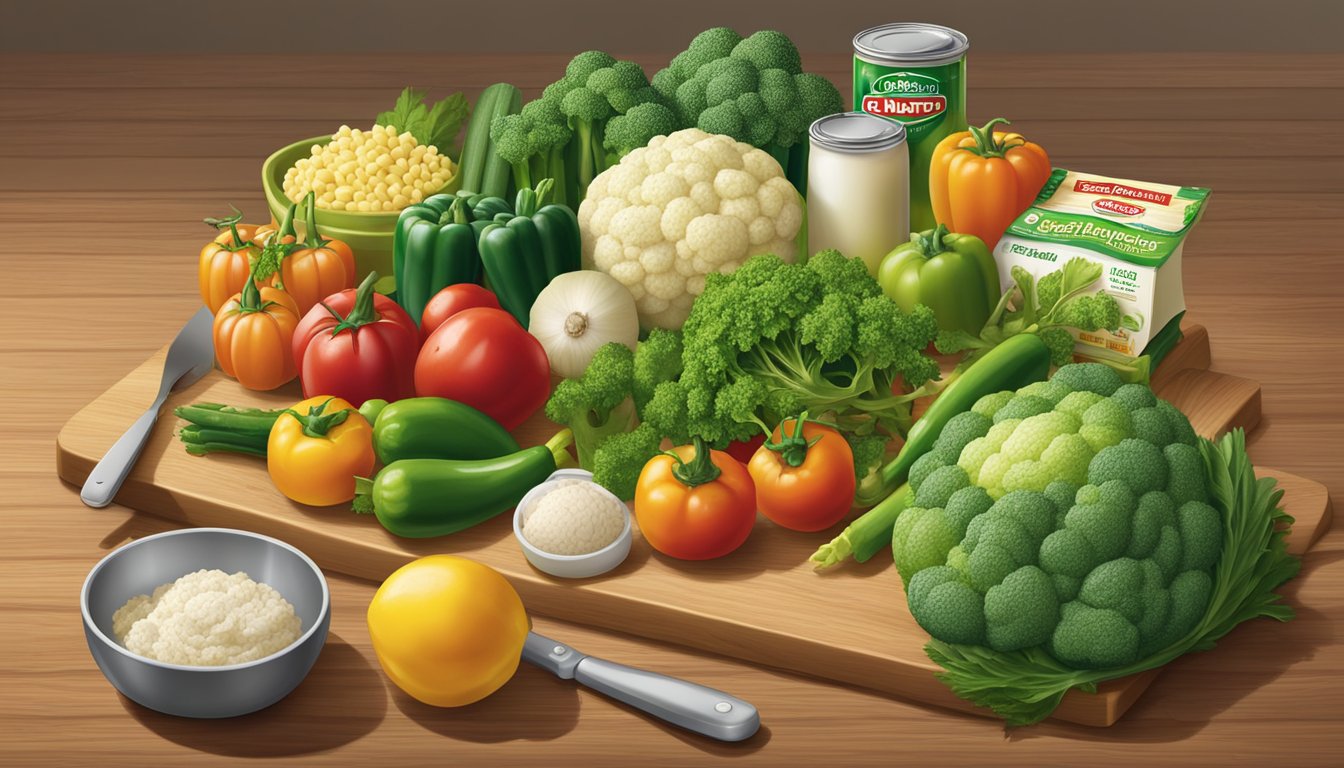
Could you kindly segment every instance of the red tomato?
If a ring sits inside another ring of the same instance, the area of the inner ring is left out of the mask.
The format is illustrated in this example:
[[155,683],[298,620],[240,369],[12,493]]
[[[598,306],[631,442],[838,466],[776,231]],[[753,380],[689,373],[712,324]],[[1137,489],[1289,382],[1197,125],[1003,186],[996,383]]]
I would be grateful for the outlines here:
[[856,482],[852,450],[841,434],[829,427],[805,421],[800,432],[796,420],[785,420],[776,428],[770,442],[782,450],[773,449],[763,444],[748,463],[748,470],[754,482],[757,506],[763,515],[780,526],[796,531],[815,532],[831,527],[847,516],[853,504]]
[[427,339],[432,332],[451,316],[465,309],[475,307],[502,308],[493,292],[471,282],[447,286],[434,295],[428,302],[423,311],[420,326],[422,339]]
[[519,426],[545,403],[550,393],[549,361],[541,344],[507,312],[501,309],[474,307],[455,313],[429,335],[413,368],[416,395],[444,397],[467,404],[485,413],[510,431]]
[[409,315],[392,300],[373,291],[376,273],[371,273],[357,289],[349,289],[330,296],[312,308],[300,322],[293,337],[294,355],[305,398],[323,395],[339,397],[358,407],[369,399],[382,399],[390,402],[413,396],[415,363],[419,345],[419,330]]

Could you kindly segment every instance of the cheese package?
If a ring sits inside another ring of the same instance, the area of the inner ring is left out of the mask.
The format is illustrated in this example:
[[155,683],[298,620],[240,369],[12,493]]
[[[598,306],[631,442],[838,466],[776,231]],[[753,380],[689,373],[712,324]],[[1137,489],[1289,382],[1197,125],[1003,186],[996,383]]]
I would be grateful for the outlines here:
[[1103,265],[1103,277],[1095,287],[1114,296],[1122,310],[1121,328],[1114,332],[1075,332],[1076,352],[1083,357],[1129,360],[1149,352],[1157,362],[1180,338],[1179,324],[1185,308],[1181,272],[1181,254],[1185,238],[1203,213],[1210,191],[1205,188],[1176,186],[1113,178],[1056,168],[1032,204],[1012,223],[994,249],[1002,288],[1013,286],[1010,270],[1019,265],[1038,278],[1055,270],[1078,255]]

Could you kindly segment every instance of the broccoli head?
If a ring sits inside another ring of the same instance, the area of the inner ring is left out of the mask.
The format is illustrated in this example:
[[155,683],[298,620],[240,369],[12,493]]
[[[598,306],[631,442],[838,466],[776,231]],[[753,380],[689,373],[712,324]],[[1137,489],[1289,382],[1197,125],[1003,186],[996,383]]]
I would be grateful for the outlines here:
[[702,33],[664,69],[655,74],[650,84],[673,109],[682,125],[695,126],[709,133],[720,133],[762,149],[773,155],[795,187],[804,192],[808,126],[820,117],[843,110],[840,93],[828,79],[802,71],[800,55],[790,39],[780,32],[762,29],[744,39],[728,28],[715,28]]
[[1142,385],[1124,383],[1114,370],[1098,363],[1062,366],[1049,381],[983,398],[972,409],[951,419],[930,451],[913,465],[909,477],[914,503],[898,517],[893,535],[893,557],[906,586],[911,615],[938,641],[987,647],[999,653],[1035,649],[1076,670],[1123,667],[1176,642],[1194,628],[1209,607],[1213,575],[1223,547],[1223,522],[1208,493],[1204,464],[1187,418]]
[[861,261],[849,259],[835,251],[822,251],[803,264],[790,264],[769,253],[752,257],[731,274],[710,274],[683,328],[684,368],[680,381],[685,386],[691,431],[716,444],[761,433],[761,424],[771,425],[805,410],[813,414],[829,414],[842,431],[862,436],[878,433],[888,437],[903,433],[910,423],[909,390],[938,375],[936,363],[922,352],[937,329],[931,313],[906,313],[883,295]]

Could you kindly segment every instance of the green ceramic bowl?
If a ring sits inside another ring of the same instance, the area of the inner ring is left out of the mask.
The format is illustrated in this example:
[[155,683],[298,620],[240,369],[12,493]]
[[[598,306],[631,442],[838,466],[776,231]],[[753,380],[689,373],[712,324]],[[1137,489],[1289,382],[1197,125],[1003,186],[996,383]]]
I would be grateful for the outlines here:
[[[341,240],[349,245],[354,253],[358,270],[356,284],[370,271],[376,270],[380,276],[379,288],[390,287],[393,274],[393,235],[399,211],[369,212],[330,211],[318,209],[320,232],[325,237]],[[263,189],[271,215],[277,222],[282,220],[290,202],[282,191],[285,173],[300,159],[309,156],[313,145],[322,145],[331,142],[331,136],[322,136],[297,142],[279,150],[266,159],[262,168]],[[307,232],[302,206],[296,213],[295,226],[301,239]],[[458,189],[459,178],[456,172],[444,187],[434,193],[451,193]]]

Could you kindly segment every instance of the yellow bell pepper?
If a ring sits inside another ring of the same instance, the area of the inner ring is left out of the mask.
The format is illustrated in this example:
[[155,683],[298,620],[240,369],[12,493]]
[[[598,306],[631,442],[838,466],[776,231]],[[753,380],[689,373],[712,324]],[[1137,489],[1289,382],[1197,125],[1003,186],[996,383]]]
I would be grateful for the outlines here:
[[372,428],[366,419],[345,400],[333,397],[319,396],[302,401],[280,415],[269,433],[266,451],[268,470],[274,484],[287,497],[302,504],[325,506],[348,502],[355,497],[355,476],[366,477],[372,474],[376,458],[372,442]]

